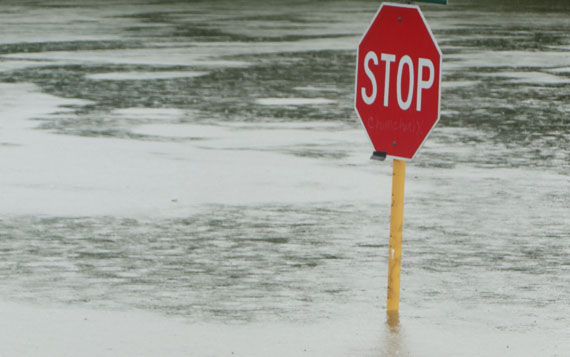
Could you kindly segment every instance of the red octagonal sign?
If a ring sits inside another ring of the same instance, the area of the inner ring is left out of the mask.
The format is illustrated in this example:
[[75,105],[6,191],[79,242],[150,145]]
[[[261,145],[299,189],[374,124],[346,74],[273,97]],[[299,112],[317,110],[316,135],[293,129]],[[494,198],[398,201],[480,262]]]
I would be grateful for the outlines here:
[[411,5],[382,4],[375,17],[359,43],[357,55],[356,88],[355,108],[370,138],[375,150],[398,159],[412,159],[415,155],[439,119],[440,105],[441,66],[442,58],[441,52],[419,8]]

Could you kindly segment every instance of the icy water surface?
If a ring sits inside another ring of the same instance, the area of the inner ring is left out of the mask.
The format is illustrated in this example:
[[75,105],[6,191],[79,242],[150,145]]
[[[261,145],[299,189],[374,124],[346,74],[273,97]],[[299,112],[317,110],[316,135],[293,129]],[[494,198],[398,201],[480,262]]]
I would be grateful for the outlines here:
[[37,305],[151,312],[196,323],[281,326],[339,325],[345,318],[359,316],[357,336],[371,330],[373,339],[362,339],[355,348],[337,349],[338,355],[400,355],[423,356],[471,355],[564,356],[570,349],[570,8],[568,1],[451,1],[448,6],[421,5],[444,54],[442,118],[421,152],[407,169],[400,326],[396,331],[384,326],[391,173],[391,164],[368,161],[371,149],[353,110],[355,48],[379,4],[366,1],[253,1],[3,2],[0,11],[0,300]]

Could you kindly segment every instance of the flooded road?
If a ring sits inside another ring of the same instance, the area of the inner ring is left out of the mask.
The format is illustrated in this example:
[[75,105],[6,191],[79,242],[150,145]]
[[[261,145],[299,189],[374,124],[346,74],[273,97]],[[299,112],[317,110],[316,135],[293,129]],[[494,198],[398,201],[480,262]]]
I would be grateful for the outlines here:
[[[181,321],[193,348],[171,351],[171,355],[202,355],[423,356],[564,356],[570,348],[570,5],[567,1],[452,1],[448,6],[420,5],[444,54],[441,121],[407,170],[403,242],[402,285],[399,328],[393,330],[384,324],[392,163],[368,161],[372,148],[353,110],[356,45],[380,4],[366,1],[253,1],[133,2],[114,4],[105,1],[5,2],[0,7],[0,306],[29,306],[70,311],[75,309],[134,314],[132,325],[148,313],[165,324]],[[0,329],[0,355],[31,354],[25,344],[14,343],[7,321]],[[115,355],[135,354],[127,349]]]

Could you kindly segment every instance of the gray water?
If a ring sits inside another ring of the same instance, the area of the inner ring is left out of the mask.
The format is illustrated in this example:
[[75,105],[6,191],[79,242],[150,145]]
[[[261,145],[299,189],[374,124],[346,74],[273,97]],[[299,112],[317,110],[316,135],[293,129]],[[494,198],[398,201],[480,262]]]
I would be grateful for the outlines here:
[[[224,324],[281,321],[301,324],[332,319],[356,309],[378,315],[384,310],[389,225],[390,163],[368,162],[371,148],[353,110],[355,48],[379,4],[366,1],[215,1],[59,2],[25,1],[0,4],[0,82],[5,83],[0,96],[15,97],[34,108],[11,85],[33,84],[32,92],[72,101],[26,119],[31,134],[55,142],[72,136],[77,147],[105,142],[146,147],[164,163],[176,160],[184,167],[186,157],[160,148],[193,147],[190,175],[202,175],[199,182],[224,182],[223,194],[205,192],[194,202],[177,196],[177,186],[161,176],[159,185],[175,208],[151,207],[140,215],[135,204],[120,202],[121,211],[113,210],[114,201],[96,203],[94,211],[82,211],[82,190],[95,192],[95,185],[64,178],[73,171],[101,172],[96,155],[82,158],[47,184],[41,170],[13,174],[3,169],[0,225],[0,299],[41,305],[76,306],[115,310],[140,310],[187,319],[191,323],[216,321]],[[401,325],[440,326],[500,334],[518,332],[536,343],[547,356],[570,350],[570,5],[566,1],[455,1],[446,6],[421,5],[444,54],[441,120],[420,154],[408,166],[403,248]],[[177,129],[192,126],[226,130],[246,139],[215,140],[207,136],[175,135]],[[30,151],[16,139],[2,134],[4,115],[0,119],[0,151],[4,162]],[[262,98],[313,98],[314,104],[264,105]],[[116,166],[117,181],[136,184],[138,171]],[[288,175],[275,182],[269,168],[254,160],[262,155]],[[234,181],[235,157],[242,158],[250,170]],[[284,140],[279,144],[255,142],[269,131]],[[360,182],[362,176],[378,178],[378,184],[350,188]],[[271,190],[248,181],[248,174],[259,176]],[[292,130],[305,136],[287,143]],[[173,127],[166,136],[151,129]],[[53,145],[44,147],[48,159]]]

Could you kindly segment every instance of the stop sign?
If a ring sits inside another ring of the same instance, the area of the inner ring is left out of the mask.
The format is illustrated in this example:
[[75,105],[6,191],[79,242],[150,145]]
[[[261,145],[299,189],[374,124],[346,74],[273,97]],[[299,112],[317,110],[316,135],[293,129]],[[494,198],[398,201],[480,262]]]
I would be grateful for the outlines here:
[[372,22],[359,43],[357,54],[356,89],[355,108],[370,138],[375,150],[398,159],[412,159],[415,155],[439,119],[440,103],[441,65],[442,57],[441,52],[419,8],[411,5],[382,4]]

